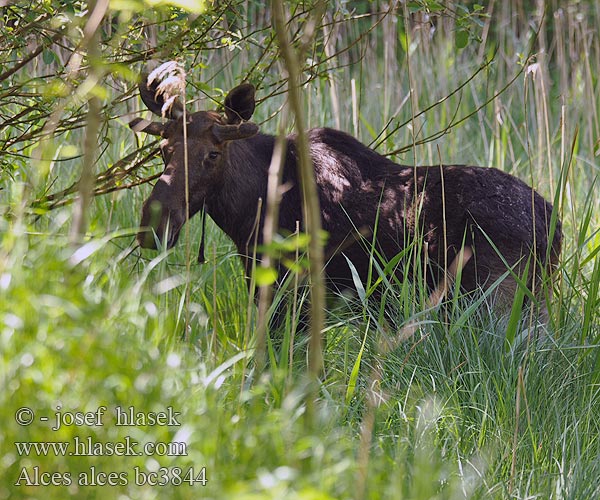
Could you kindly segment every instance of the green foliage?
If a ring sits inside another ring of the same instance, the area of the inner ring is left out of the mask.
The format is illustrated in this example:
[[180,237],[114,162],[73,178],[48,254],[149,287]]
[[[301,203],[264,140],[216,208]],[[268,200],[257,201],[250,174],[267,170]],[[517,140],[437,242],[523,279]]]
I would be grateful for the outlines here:
[[[327,14],[334,37],[319,31],[302,69],[306,110],[312,127],[338,124],[366,142],[406,163],[471,163],[501,167],[531,183],[562,211],[564,245],[556,283],[545,283],[543,293],[550,298],[548,326],[537,323],[534,304],[519,301],[504,315],[492,310],[493,294],[464,297],[457,286],[439,308],[430,306],[421,268],[413,281],[400,281],[393,272],[423,244],[419,238],[387,263],[375,257],[368,284],[357,279],[354,293],[332,297],[326,326],[323,375],[315,404],[315,426],[307,427],[306,335],[299,329],[304,293],[293,281],[305,274],[307,235],[279,236],[267,250],[290,270],[289,288],[276,294],[275,302],[292,297],[298,310],[286,309],[280,330],[270,332],[268,369],[261,375],[254,368],[256,310],[232,243],[209,221],[207,229],[207,265],[186,265],[199,246],[200,221],[190,221],[190,231],[172,251],[141,251],[134,242],[141,204],[162,164],[151,138],[136,138],[125,124],[142,109],[135,95],[135,80],[149,58],[178,59],[188,71],[187,97],[196,109],[216,108],[229,88],[245,79],[259,85],[257,119],[265,132],[275,133],[285,79],[280,70],[267,6],[256,1],[206,2],[201,13],[180,3],[112,2],[98,27],[100,58],[91,60],[83,49],[89,4],[46,0],[0,7],[0,267],[0,498],[300,498],[597,498],[600,494],[599,440],[600,384],[600,232],[597,157],[599,130],[597,88],[598,37],[581,38],[600,24],[592,2],[573,2],[547,13],[546,43],[537,61],[529,59],[534,2],[507,2],[492,13],[475,3],[409,2],[408,19],[402,9],[385,14],[389,2],[333,2]],[[85,146],[88,104],[93,97],[101,101],[93,200],[84,237],[78,241],[69,236]],[[76,439],[106,446],[97,456],[26,452],[15,443],[66,442],[73,448]],[[117,406],[147,415],[176,412],[178,425],[116,426]],[[166,452],[184,444],[186,455],[151,451],[129,457],[107,452],[107,446],[127,441],[164,444]],[[32,475],[37,471],[72,475],[68,486],[14,485],[23,474]],[[313,3],[294,1],[290,34],[299,46]],[[102,425],[66,425],[76,412],[95,414],[104,406]],[[169,474],[167,486],[136,485],[137,478]],[[114,486],[84,485],[79,478],[91,480],[93,468],[97,482],[110,479],[97,473],[116,473]],[[17,423],[19,408],[31,408],[36,418],[29,426]],[[273,279],[272,269],[255,277],[259,284]],[[53,431],[57,410],[68,420]],[[529,15],[518,17],[512,6]]]

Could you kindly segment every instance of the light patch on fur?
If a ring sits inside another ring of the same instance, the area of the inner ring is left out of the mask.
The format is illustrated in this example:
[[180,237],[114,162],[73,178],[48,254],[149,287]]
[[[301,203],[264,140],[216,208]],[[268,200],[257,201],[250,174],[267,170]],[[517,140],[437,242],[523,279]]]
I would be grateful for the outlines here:
[[169,186],[171,185],[173,181],[174,175],[168,174],[163,174],[160,178],[159,180]]
[[321,144],[316,144],[312,148],[322,167],[315,171],[318,177],[316,180],[319,187],[326,187],[325,189],[321,189],[321,193],[326,193],[331,201],[337,205],[343,201],[344,196],[352,187],[350,181],[344,174],[343,170],[340,166],[339,160],[326,148],[322,151],[315,152],[316,149],[321,149]]

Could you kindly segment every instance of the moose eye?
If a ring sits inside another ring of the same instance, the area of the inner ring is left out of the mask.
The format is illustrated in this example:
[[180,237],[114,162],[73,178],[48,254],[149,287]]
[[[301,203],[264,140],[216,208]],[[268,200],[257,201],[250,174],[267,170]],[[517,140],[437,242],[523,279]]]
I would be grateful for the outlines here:
[[212,160],[216,160],[220,155],[220,152],[216,151],[212,151],[208,153],[208,158]]

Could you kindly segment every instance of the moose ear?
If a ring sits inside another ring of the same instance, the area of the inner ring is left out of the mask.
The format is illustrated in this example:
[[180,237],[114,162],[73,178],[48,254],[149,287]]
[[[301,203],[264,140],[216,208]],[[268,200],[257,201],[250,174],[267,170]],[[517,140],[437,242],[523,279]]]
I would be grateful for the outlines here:
[[165,128],[163,124],[157,122],[153,122],[139,118],[137,118],[129,122],[129,127],[135,132],[144,132],[150,134],[150,135],[161,136]]
[[243,120],[249,120],[254,112],[255,106],[255,87],[251,84],[247,83],[243,83],[230,91],[225,99],[225,113],[227,117],[227,123],[231,124],[235,124],[239,123]]

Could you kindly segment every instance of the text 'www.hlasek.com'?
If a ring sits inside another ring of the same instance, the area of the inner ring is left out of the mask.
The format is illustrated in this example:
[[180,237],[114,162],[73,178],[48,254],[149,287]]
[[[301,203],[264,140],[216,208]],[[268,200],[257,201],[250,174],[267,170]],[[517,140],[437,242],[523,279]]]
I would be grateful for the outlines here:
[[[206,467],[178,466],[161,467],[156,460],[151,460],[151,468],[134,465],[129,470],[113,471],[105,471],[92,464],[87,469],[74,472],[66,470],[44,470],[38,465],[22,467],[15,479],[14,486],[70,486],[75,484],[79,486],[124,486],[133,483],[139,486],[177,486],[182,485],[205,486],[207,482]],[[30,458],[39,457],[142,457],[188,457],[188,446],[186,440],[177,440],[178,432],[172,441],[149,441],[141,442],[128,435],[113,441],[99,440],[89,435],[75,435],[71,439],[62,441],[19,441],[14,443],[17,456]],[[24,428],[38,422],[49,426],[52,432],[60,432],[72,427],[78,430],[92,430],[111,425],[116,428],[181,427],[181,414],[169,406],[162,411],[154,412],[137,411],[133,406],[125,407],[117,406],[109,412],[106,406],[101,406],[93,411],[64,411],[59,404],[50,418],[46,414],[38,416],[31,408],[21,407],[15,413],[15,421]]]

